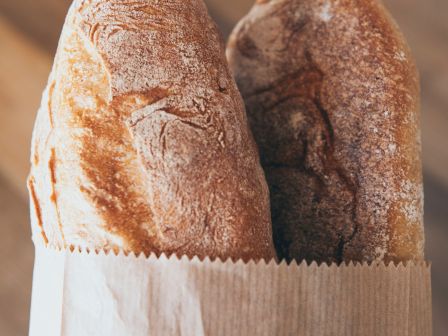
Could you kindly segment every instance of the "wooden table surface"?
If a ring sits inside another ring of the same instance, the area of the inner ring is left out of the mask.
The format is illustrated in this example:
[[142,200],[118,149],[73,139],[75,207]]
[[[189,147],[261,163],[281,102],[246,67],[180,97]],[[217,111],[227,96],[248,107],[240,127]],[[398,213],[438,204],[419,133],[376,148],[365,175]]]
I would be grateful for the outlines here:
[[[70,1],[66,0],[0,0],[0,299],[0,335],[23,335],[27,334],[33,254],[28,221],[28,204],[24,181],[28,171],[29,143],[35,115],[46,82],[62,24]],[[425,173],[427,256],[433,263],[434,315],[436,336],[448,335],[448,238],[448,87],[448,0],[385,0],[408,39],[416,57],[421,74],[422,93],[423,142]],[[225,37],[234,24],[251,6],[253,0],[206,0],[211,13],[219,24]]]

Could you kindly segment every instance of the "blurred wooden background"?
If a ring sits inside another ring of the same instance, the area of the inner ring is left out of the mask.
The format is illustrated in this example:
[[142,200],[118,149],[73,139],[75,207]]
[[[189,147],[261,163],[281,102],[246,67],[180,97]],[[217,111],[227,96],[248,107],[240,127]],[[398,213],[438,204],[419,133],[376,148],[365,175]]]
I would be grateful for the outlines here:
[[[0,299],[0,335],[23,335],[27,334],[33,254],[28,221],[28,205],[25,183],[28,167],[29,145],[34,118],[51,65],[64,17],[70,0],[0,0]],[[448,0],[385,0],[407,37],[416,57],[421,73],[422,88],[423,138],[425,171],[427,256],[433,263],[434,315],[436,336],[448,335],[448,224],[448,10]],[[228,34],[236,21],[250,9],[253,0],[206,0],[211,13],[220,25],[224,36]]]

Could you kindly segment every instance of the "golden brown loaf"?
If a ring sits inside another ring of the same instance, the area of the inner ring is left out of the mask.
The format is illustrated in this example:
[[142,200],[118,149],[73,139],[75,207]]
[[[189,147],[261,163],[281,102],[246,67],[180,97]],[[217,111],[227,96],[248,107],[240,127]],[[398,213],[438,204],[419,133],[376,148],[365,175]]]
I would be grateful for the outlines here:
[[275,244],[280,257],[332,262],[386,260],[384,261],[422,260],[424,243],[422,213],[423,197],[420,153],[419,88],[417,72],[409,50],[398,28],[381,3],[376,0],[273,0],[269,1],[257,1],[250,13],[239,23],[231,37],[228,48],[228,59],[246,103],[250,123],[261,152],[261,159],[270,185]]
[[123,249],[136,252],[160,252],[225,258],[270,259],[275,255],[272,239],[268,189],[244,110],[244,104],[228,69],[224,53],[224,46],[202,0],[181,0],[161,1],[75,0],[66,19],[54,65],[36,122],[33,140],[31,173],[29,183],[32,205],[32,222],[34,234],[53,244],[79,246],[100,249]]

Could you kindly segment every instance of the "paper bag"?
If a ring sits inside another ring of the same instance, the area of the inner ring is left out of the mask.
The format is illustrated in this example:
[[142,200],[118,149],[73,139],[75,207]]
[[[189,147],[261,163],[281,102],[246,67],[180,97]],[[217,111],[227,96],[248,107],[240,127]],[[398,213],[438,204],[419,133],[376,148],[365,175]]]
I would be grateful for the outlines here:
[[140,256],[99,252],[60,250],[36,244],[36,249],[30,330],[30,336],[133,335],[192,335],[196,336],[241,335],[313,335],[358,335],[432,336],[432,323],[430,265],[423,263],[410,263],[406,265],[318,265],[276,263],[216,261],[160,256]]

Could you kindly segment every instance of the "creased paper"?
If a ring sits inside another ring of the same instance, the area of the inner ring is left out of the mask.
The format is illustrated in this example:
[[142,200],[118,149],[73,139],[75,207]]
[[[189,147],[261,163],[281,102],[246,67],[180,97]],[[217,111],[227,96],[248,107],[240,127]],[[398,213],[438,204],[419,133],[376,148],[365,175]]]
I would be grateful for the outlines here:
[[36,244],[36,249],[30,329],[30,336],[131,335],[227,335],[356,335],[431,336],[432,332],[430,266],[424,263],[403,265],[341,265],[293,264],[227,262],[170,257],[142,256],[118,254],[92,253],[52,249]]

